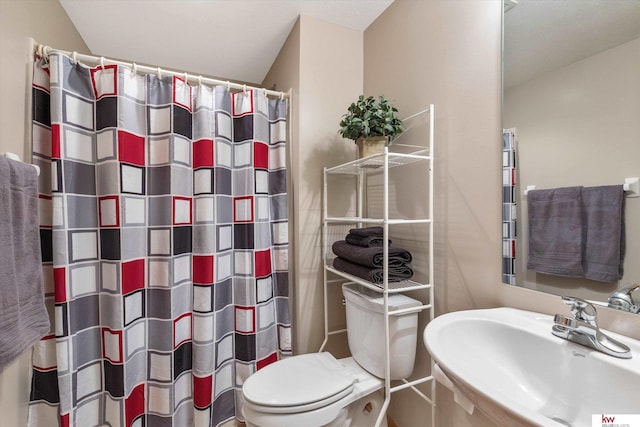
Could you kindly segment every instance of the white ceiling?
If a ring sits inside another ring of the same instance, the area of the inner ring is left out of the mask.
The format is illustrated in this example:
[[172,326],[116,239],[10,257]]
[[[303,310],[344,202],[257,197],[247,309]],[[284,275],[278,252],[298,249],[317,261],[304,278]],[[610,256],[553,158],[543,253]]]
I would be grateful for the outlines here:
[[394,0],[59,0],[88,47],[92,54],[215,77],[258,84],[262,82],[299,16],[306,15],[354,29],[364,31]]
[[505,14],[505,44],[504,49],[505,89],[518,85],[544,73],[559,68],[636,38],[640,37],[640,0],[518,0],[518,4]]

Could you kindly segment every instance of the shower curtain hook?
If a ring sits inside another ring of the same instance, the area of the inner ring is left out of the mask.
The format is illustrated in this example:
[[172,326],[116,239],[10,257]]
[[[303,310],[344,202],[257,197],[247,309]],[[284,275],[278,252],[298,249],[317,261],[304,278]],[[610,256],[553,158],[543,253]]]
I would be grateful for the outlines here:
[[184,74],[184,82],[187,86],[188,84],[188,74],[186,71]]
[[198,79],[198,85],[201,86],[202,84],[202,75],[199,75],[197,79]]
[[227,81],[226,84],[227,91],[230,91],[231,89],[230,85],[230,81]]
[[243,92],[245,96],[247,93],[247,91],[246,84],[243,84]]
[[75,51],[73,51],[72,55],[72,59],[75,65],[76,63],[77,65],[77,52]]
[[105,59],[104,57],[100,57],[100,65],[102,70],[104,70],[104,63]]
[[134,63],[132,63],[132,67],[133,75],[135,76],[137,73],[137,65],[134,61]]
[[157,67],[157,73],[158,79],[162,80],[160,79],[162,79],[161,71],[160,67]]
[[268,97],[267,91],[266,88],[263,88],[263,95],[265,98]]
[[280,100],[284,100],[285,95],[283,91],[281,91],[280,94]]

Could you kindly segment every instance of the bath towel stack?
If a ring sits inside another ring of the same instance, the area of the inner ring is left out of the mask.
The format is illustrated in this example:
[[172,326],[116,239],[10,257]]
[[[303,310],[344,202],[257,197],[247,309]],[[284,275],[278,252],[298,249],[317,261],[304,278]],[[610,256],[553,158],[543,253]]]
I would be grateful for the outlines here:
[[[337,257],[333,262],[333,267],[339,270],[358,277],[373,283],[379,284],[383,283],[383,245],[384,239],[382,227],[352,228],[344,240],[336,241],[331,248]],[[392,247],[389,240],[388,253],[388,281],[393,282],[407,280],[413,276],[413,271],[411,265],[412,256],[410,252],[398,247]]]

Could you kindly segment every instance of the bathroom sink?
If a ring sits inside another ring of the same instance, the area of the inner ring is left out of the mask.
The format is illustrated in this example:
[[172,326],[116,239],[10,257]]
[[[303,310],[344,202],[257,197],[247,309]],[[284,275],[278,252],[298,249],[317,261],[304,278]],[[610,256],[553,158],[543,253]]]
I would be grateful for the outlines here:
[[440,316],[430,322],[424,332],[425,345],[437,364],[453,384],[454,394],[461,394],[463,401],[470,402],[497,423],[506,426],[559,426],[592,427],[592,414],[640,414],[640,399],[638,395],[640,380],[640,341],[609,332],[605,332],[631,348],[632,359],[615,358],[552,335],[553,316],[508,308],[493,309],[453,312]]

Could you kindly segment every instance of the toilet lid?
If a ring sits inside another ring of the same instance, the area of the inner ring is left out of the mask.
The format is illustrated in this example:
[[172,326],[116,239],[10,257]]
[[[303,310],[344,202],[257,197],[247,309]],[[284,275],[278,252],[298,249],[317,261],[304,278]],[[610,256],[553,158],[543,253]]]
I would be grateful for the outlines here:
[[286,407],[299,410],[301,406],[306,406],[306,410],[316,407],[324,406],[334,402],[349,394],[352,390],[355,379],[330,353],[315,353],[296,356],[281,360],[265,367],[248,378],[243,385],[243,393],[245,400],[264,407],[282,408]]

